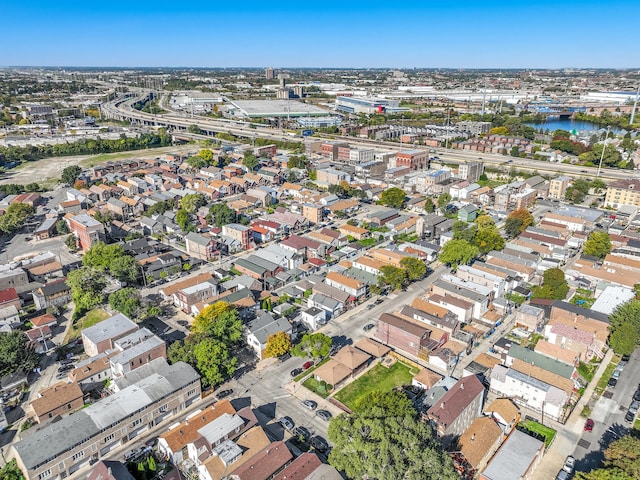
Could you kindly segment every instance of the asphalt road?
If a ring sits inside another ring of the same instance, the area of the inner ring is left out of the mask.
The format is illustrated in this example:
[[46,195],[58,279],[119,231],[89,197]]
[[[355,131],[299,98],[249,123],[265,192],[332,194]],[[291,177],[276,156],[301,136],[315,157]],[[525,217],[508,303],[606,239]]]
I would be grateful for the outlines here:
[[576,471],[589,471],[594,468],[598,468],[604,457],[603,452],[612,441],[628,433],[634,425],[623,420],[632,400],[632,397],[640,382],[640,353],[636,350],[622,372],[614,389],[608,388],[599,399],[592,411],[591,416],[595,424],[592,432],[583,432],[573,453],[576,460]]

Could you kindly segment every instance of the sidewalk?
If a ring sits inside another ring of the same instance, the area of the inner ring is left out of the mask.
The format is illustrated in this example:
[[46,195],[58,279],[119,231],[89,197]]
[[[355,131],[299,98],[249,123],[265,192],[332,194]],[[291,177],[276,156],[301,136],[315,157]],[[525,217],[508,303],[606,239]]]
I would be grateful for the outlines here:
[[579,416],[583,409],[591,400],[598,382],[614,355],[613,350],[610,349],[605,356],[580,400],[577,403],[567,422],[563,425],[556,423],[557,429],[557,434],[554,441],[543,457],[540,463],[533,474],[533,480],[547,480],[555,477],[555,476],[562,467],[567,456],[573,453],[580,438],[582,436],[585,419]]

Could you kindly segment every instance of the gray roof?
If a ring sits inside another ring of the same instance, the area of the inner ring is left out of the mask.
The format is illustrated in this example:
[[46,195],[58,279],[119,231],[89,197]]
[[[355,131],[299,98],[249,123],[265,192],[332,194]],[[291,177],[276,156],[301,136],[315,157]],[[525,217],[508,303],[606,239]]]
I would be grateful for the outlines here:
[[541,354],[529,349],[513,343],[508,352],[508,356],[521,360],[527,363],[561,376],[565,378],[569,379],[573,376],[574,367],[565,363],[559,361]]
[[460,295],[467,299],[471,301],[478,302],[483,302],[487,300],[488,296],[479,293],[469,289],[457,286],[442,279],[438,279],[432,284],[449,292]]
[[198,234],[194,232],[190,232],[186,235],[185,239],[195,243],[202,246],[206,246],[212,239],[212,237],[206,237],[202,235]]
[[591,319],[597,320],[609,324],[609,316],[602,313],[598,312],[575,305],[571,303],[559,300],[555,300],[552,304],[553,308],[557,308],[577,314],[585,317]]
[[516,480],[522,478],[528,469],[541,448],[543,448],[543,442],[517,430],[514,430],[483,472],[483,476],[489,480]]
[[148,352],[161,345],[165,342],[158,337],[154,335],[134,345],[133,345],[111,358],[110,361],[113,364],[119,364],[126,365],[132,360],[140,356],[146,352]]
[[269,335],[281,332],[290,332],[292,327],[287,319],[282,318],[275,320],[271,314],[267,312],[263,312],[262,314],[248,324],[247,328],[256,338],[261,344],[265,344]]
[[128,331],[137,328],[135,323],[123,314],[119,313],[98,323],[86,329],[82,330],[82,335],[95,344],[107,339],[109,339],[121,336]]
[[[182,362],[169,366],[164,358],[160,358],[143,367],[137,369],[123,378],[129,385],[122,390],[78,412],[49,425],[14,444],[15,449],[28,469],[33,469],[58,457],[96,435],[100,434],[101,430],[123,421],[138,410],[144,408],[157,401],[198,380],[199,376],[192,367]],[[140,378],[140,370],[150,371],[145,368],[153,364],[161,373],[156,373]]]
[[441,318],[405,304],[400,313],[411,318],[413,318],[422,322],[436,326],[444,326],[453,330],[458,326],[457,316],[448,314]]

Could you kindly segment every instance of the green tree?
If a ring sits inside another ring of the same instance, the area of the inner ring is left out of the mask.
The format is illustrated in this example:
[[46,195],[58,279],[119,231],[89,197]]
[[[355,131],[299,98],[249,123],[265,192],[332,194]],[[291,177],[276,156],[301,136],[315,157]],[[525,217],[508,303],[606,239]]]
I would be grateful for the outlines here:
[[474,242],[477,232],[477,225],[475,224],[470,225],[463,221],[459,220],[454,223],[452,227],[453,235],[453,240],[465,240],[470,243]]
[[76,313],[79,315],[103,303],[105,298],[104,290],[107,284],[104,273],[93,268],[84,266],[80,268],[72,271],[67,276],[66,283],[70,286],[72,297],[76,307]]
[[576,476],[574,478],[577,480],[637,480],[637,478],[629,475],[621,469],[617,468],[597,468],[599,469],[594,469],[588,472],[576,472]]
[[439,253],[439,260],[443,263],[450,265],[455,271],[459,265],[468,265],[479,255],[479,248],[465,240],[450,240],[442,247]]
[[81,167],[75,165],[70,166],[66,167],[62,170],[61,178],[61,182],[69,185],[73,185],[79,176],[82,171]]
[[206,338],[194,346],[193,353],[196,363],[196,367],[202,377],[202,382],[204,386],[216,386],[222,383],[227,378],[234,373],[237,362],[237,358],[231,356],[228,346],[223,342],[214,338]]
[[392,187],[382,192],[380,199],[382,204],[389,207],[396,208],[403,208],[406,201],[405,197],[406,197],[404,190],[396,187]]
[[612,247],[610,235],[605,230],[597,230],[590,233],[584,245],[583,252],[586,255],[603,258],[611,252]]
[[564,272],[559,268],[552,268],[545,271],[543,275],[543,285],[534,287],[533,294],[533,298],[553,299],[564,300],[569,290],[568,282],[566,281]]
[[190,124],[188,128],[188,132],[191,133],[196,134],[200,134],[201,132],[201,131],[200,127],[196,124]]
[[216,203],[209,208],[209,213],[210,217],[206,218],[208,222],[220,228],[221,226],[236,222],[236,212],[232,209],[224,202],[220,202]]
[[212,163],[214,155],[212,150],[208,149],[201,149],[198,155],[201,159],[203,159],[206,163],[210,165]]
[[264,358],[279,357],[290,351],[291,347],[291,338],[289,334],[285,332],[277,332],[277,333],[269,335],[266,342],[266,346],[263,355]]
[[600,178],[596,178],[590,181],[590,188],[594,190],[596,193],[600,193],[603,190],[607,188],[607,184],[602,180]]
[[242,339],[242,323],[235,308],[223,301],[219,301],[205,308],[200,314],[196,316],[190,330],[194,333],[200,333],[205,335],[222,341],[228,344],[236,343]]
[[108,245],[101,241],[98,241],[88,250],[85,253],[82,260],[83,265],[103,271],[107,270],[113,261],[118,258],[124,256],[124,251],[121,245],[116,244]]
[[243,156],[242,164],[251,172],[255,171],[260,164],[260,162],[258,158],[251,152],[248,151],[244,153],[244,158]]
[[317,333],[308,333],[304,335],[301,340],[292,350],[292,354],[299,357],[309,357],[317,359],[317,358],[326,357],[330,352],[332,341],[331,337],[319,332]]
[[115,258],[109,266],[109,272],[112,277],[122,282],[129,283],[135,283],[139,276],[139,263],[132,257],[127,255],[123,255],[120,257]]
[[443,193],[439,196],[437,201],[437,205],[440,210],[442,210],[450,203],[452,198],[450,194],[445,192],[446,193]]
[[0,376],[8,375],[20,371],[28,373],[39,365],[39,355],[29,346],[27,338],[22,331],[14,331],[9,333],[3,332],[0,333]]
[[15,232],[23,227],[27,218],[35,213],[35,209],[28,204],[20,203],[11,203],[5,212],[0,218],[0,233],[10,234]]
[[66,221],[63,219],[61,219],[56,222],[56,232],[60,235],[70,234],[70,231]]
[[494,226],[483,227],[478,229],[473,241],[473,244],[477,246],[481,254],[485,254],[491,251],[498,251],[503,249],[505,245],[505,240],[494,225]]
[[411,416],[417,414],[413,406],[411,401],[404,392],[397,390],[393,390],[390,392],[382,392],[374,390],[358,398],[354,406],[353,411],[357,414],[365,418],[375,418],[398,417]]
[[344,414],[331,420],[329,427],[329,438],[334,446],[329,456],[329,463],[352,479],[402,480],[422,480],[426,478],[445,480],[456,480],[460,478],[453,467],[451,459],[442,449],[428,424],[418,421],[414,415],[377,417],[368,417],[355,413],[351,415]]
[[77,241],[76,237],[73,234],[68,236],[65,240],[65,244],[70,251],[74,252],[78,250]]
[[583,201],[585,197],[588,193],[590,188],[590,182],[584,179],[576,179],[567,189],[565,193],[565,199],[574,203],[579,203]]
[[120,312],[129,318],[133,318],[137,317],[141,307],[141,300],[139,292],[135,288],[127,287],[116,291],[110,294],[108,298],[109,304],[112,309]]
[[400,265],[406,270],[406,275],[410,281],[415,281],[423,278],[426,273],[427,269],[425,263],[421,260],[416,258],[410,257],[405,257],[400,261]]
[[188,233],[196,230],[191,222],[191,218],[188,212],[182,208],[177,211],[175,218],[176,223],[179,225],[183,232]]
[[393,266],[394,265],[385,265],[380,268],[381,273],[379,277],[380,281],[385,285],[389,285],[393,290],[397,290],[401,289],[406,286],[408,280],[407,276],[407,272],[405,269]]
[[533,216],[526,208],[520,208],[511,212],[508,216],[505,222],[505,231],[509,237],[516,237],[528,227],[533,224]]
[[0,479],[5,480],[25,480],[24,476],[19,468],[15,459],[13,459],[5,464],[0,470]]
[[640,438],[634,435],[625,435],[611,443],[604,453],[606,466],[619,468],[632,477],[637,479],[640,478]]
[[434,212],[435,210],[435,205],[432,199],[431,198],[427,198],[425,201],[425,203],[424,207],[426,212],[430,214]]
[[640,341],[640,301],[634,299],[617,307],[609,317],[609,329],[610,333],[609,342],[615,353],[622,354],[628,354],[630,344],[637,345]]
[[180,202],[180,207],[188,213],[191,214],[195,213],[199,208],[207,204],[207,199],[203,194],[199,193],[185,195]]

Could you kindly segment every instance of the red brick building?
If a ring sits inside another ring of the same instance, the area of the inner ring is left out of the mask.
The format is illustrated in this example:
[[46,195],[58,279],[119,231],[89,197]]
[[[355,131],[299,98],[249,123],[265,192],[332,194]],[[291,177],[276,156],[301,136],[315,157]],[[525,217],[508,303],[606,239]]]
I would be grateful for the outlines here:
[[375,334],[375,337],[388,346],[399,349],[412,355],[417,358],[421,350],[428,347],[430,340],[430,330],[427,328],[418,324],[390,314],[385,313],[380,316]]
[[104,225],[85,213],[80,213],[80,214],[68,217],[67,222],[71,231],[77,239],[79,247],[84,251],[88,250],[94,244],[99,241],[105,241],[106,237],[105,234]]

